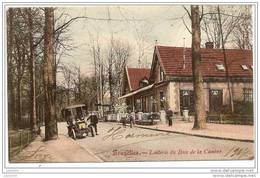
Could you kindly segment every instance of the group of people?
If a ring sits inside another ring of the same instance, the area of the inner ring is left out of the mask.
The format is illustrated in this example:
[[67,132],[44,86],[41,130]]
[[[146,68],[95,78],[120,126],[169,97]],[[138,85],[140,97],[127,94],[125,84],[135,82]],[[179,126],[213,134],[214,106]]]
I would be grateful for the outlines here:
[[126,124],[128,120],[130,124],[130,128],[134,127],[132,126],[135,125],[135,112],[129,113],[131,112],[127,113],[121,118],[121,119],[123,127],[126,128]]
[[[134,112],[129,112],[125,114],[124,114],[122,118],[121,119],[122,124],[125,129],[127,122],[128,121],[129,121],[130,127],[131,128],[135,125],[136,115],[136,113]],[[168,125],[171,126],[173,125],[173,115],[174,115],[173,111],[169,108],[165,111],[166,113],[166,118],[168,122]],[[153,117],[151,117],[152,121],[153,124]]]
[[[130,112],[126,113],[121,119],[121,120],[123,127],[126,127],[127,120],[128,122],[129,120],[130,128],[134,127],[132,126],[135,125],[136,115],[136,113],[134,112],[130,113]],[[166,115],[166,118],[168,122],[168,125],[171,126],[173,125],[173,115],[174,115],[173,111],[169,108],[165,111]],[[153,122],[153,117],[151,116],[152,124]]]
[[[99,120],[97,115],[94,113],[90,113],[87,118],[86,120],[90,129],[92,135],[94,138],[94,132],[95,130],[95,135],[98,135],[98,131],[97,127],[98,121]],[[135,112],[131,112],[129,111],[128,113],[124,114],[122,118],[121,119],[122,124],[125,129],[126,127],[127,121],[129,121],[130,127],[131,128],[135,125],[136,115],[136,113]],[[166,111],[166,117],[169,126],[172,126],[173,122],[173,112],[172,110],[168,108]]]

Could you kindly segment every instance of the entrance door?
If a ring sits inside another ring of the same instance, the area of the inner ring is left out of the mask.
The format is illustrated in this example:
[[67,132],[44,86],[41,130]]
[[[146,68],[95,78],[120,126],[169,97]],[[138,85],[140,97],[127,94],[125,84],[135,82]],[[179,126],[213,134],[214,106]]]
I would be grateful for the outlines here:
[[181,114],[182,116],[182,112],[184,109],[189,110],[189,114],[192,115],[194,111],[194,107],[193,92],[192,90],[180,90],[180,104]]
[[221,90],[211,89],[213,90],[209,90],[209,106],[210,112],[220,112],[223,104],[223,91]]

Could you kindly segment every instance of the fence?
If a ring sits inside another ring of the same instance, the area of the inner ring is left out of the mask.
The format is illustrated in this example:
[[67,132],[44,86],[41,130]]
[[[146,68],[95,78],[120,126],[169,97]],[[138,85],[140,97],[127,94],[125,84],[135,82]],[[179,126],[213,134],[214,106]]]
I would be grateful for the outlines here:
[[233,114],[227,115],[223,114],[220,114],[216,115],[209,115],[207,118],[207,122],[210,123],[227,124],[245,125],[253,125],[254,121],[253,120],[253,116],[251,115],[243,115]]
[[33,132],[29,129],[23,129],[25,130],[20,130],[16,131],[16,130],[9,131],[8,138],[8,146],[9,160],[14,156],[18,154],[21,150],[34,140],[36,135],[32,133]]
[[253,103],[251,102],[235,101],[234,104],[234,111],[232,114],[229,110],[229,112],[226,111],[226,112],[213,113],[209,114],[207,118],[207,122],[225,124],[235,124],[248,125],[252,125],[254,124],[253,111]]

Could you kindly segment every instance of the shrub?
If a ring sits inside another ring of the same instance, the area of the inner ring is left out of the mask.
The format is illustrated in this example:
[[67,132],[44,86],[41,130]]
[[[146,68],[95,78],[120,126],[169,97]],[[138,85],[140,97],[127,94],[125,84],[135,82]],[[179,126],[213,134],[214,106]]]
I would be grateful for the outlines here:
[[253,117],[253,103],[249,102],[234,102],[234,109],[236,110],[234,110],[236,114],[243,115],[252,115]]

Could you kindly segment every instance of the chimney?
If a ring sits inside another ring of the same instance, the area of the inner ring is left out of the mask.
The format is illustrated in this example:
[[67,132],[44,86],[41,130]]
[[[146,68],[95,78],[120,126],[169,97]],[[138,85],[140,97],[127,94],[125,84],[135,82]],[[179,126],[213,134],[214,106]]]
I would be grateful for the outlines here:
[[206,42],[205,45],[206,48],[212,48],[210,49],[214,48],[213,42]]

